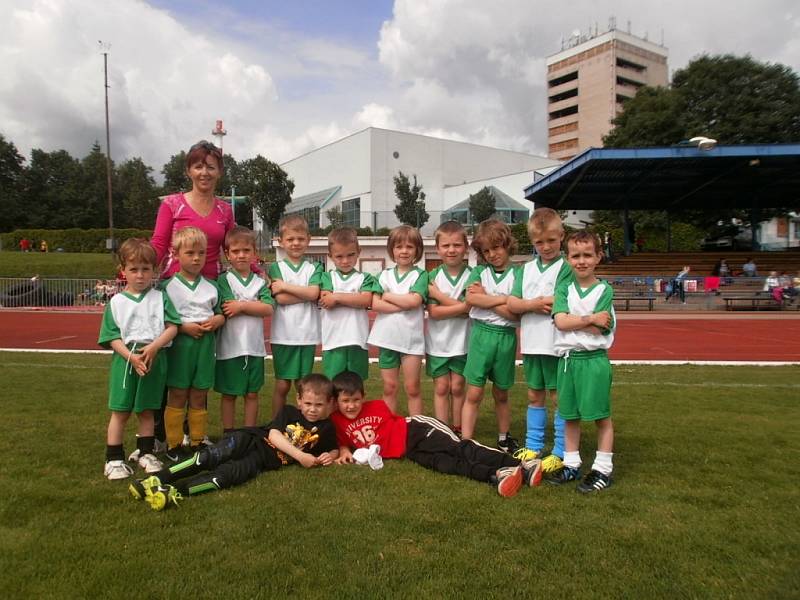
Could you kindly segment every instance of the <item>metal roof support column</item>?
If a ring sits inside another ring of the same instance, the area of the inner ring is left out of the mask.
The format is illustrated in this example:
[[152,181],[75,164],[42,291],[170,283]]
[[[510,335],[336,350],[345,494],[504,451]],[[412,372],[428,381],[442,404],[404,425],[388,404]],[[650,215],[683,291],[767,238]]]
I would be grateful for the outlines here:
[[757,236],[757,228],[759,227],[760,219],[760,207],[756,196],[754,194],[750,212],[751,234],[751,249],[755,252],[760,251],[760,245]]
[[632,242],[630,233],[631,227],[629,211],[627,204],[623,211],[623,229],[624,251],[624,256],[630,256],[632,248]]

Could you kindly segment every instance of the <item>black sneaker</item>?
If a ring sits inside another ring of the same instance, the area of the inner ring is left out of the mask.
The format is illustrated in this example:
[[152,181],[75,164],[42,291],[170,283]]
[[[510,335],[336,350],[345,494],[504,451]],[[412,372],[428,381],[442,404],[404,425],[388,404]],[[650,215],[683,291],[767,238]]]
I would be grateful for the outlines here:
[[548,484],[557,485],[561,485],[568,482],[577,481],[580,477],[580,472],[579,468],[564,466],[564,467],[554,472],[547,475],[544,479]]
[[601,491],[611,485],[611,478],[608,476],[596,470],[591,470],[577,486],[577,491],[586,494]]
[[497,448],[504,452],[512,455],[520,449],[519,442],[508,433],[505,440],[500,440],[498,437]]
[[169,448],[165,453],[165,457],[169,460],[176,463],[184,460],[193,454],[193,453],[186,448],[178,446],[173,448]]

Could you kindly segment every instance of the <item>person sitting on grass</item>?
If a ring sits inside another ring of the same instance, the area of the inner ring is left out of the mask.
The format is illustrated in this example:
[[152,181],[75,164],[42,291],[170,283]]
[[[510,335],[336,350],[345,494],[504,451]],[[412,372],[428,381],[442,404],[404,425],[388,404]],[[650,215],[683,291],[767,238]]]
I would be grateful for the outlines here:
[[299,381],[298,407],[286,404],[271,423],[262,427],[249,427],[233,430],[212,446],[203,447],[191,457],[157,473],[147,479],[135,481],[128,488],[135,500],[144,500],[154,510],[159,511],[176,504],[184,497],[227,488],[245,483],[264,471],[276,470],[295,461],[306,468],[331,465],[338,456],[336,435],[329,416],[333,408],[332,383],[322,374],[311,374]]
[[403,417],[392,413],[383,400],[364,401],[363,379],[354,372],[345,371],[334,378],[333,383],[338,409],[331,415],[339,445],[339,464],[354,464],[353,449],[368,448],[376,444],[380,457],[388,459],[405,457],[422,466],[441,473],[459,475],[491,484],[496,487],[502,497],[513,497],[524,483],[531,486],[539,485],[541,478],[540,460],[521,461],[502,451],[487,447],[468,439],[462,440],[442,422],[434,418],[422,415]]

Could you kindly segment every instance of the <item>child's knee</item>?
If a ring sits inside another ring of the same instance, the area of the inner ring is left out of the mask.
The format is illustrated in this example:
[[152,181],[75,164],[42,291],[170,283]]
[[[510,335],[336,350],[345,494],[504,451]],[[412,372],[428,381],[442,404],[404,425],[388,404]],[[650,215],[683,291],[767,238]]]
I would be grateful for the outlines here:
[[440,396],[444,396],[448,395],[451,391],[451,387],[450,383],[446,377],[440,377],[435,380],[434,390],[436,395]]

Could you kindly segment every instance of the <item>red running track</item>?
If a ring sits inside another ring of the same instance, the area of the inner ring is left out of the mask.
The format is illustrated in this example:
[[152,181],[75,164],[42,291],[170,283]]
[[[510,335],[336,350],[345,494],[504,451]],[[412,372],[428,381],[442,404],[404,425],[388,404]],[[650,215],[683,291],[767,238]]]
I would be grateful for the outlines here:
[[[620,315],[615,342],[610,355],[615,360],[722,361],[785,361],[800,362],[800,316],[779,313],[774,315],[752,314],[697,314],[673,316],[631,313]],[[99,312],[89,313],[0,310],[0,349],[99,350],[96,342],[102,316]],[[268,319],[265,327],[268,334]]]

